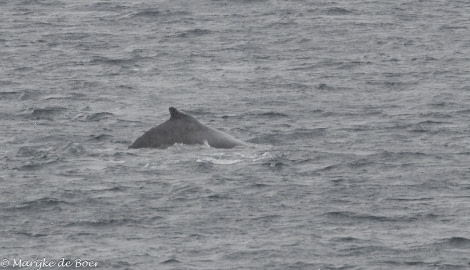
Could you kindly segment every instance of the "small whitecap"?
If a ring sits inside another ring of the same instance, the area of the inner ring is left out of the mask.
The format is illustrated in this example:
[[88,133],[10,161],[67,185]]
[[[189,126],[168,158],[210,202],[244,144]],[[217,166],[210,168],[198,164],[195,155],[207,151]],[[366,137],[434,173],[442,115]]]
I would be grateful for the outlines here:
[[198,157],[197,162],[202,163],[210,163],[218,165],[226,165],[235,164],[240,162],[243,160],[237,159],[221,159],[209,157],[202,157],[204,158],[199,158]]
[[268,152],[266,152],[264,153],[259,156],[254,157],[253,160],[254,161],[258,161],[262,160],[271,159],[275,157],[272,153]]

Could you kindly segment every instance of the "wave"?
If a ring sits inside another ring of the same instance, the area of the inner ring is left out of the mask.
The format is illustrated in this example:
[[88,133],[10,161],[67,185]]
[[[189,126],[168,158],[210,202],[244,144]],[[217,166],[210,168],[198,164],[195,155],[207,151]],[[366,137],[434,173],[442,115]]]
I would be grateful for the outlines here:
[[93,141],[108,141],[113,137],[112,135],[104,134],[101,134],[97,135],[90,135],[90,140]]
[[331,7],[333,8],[329,8],[324,12],[329,15],[347,15],[352,13],[352,11],[344,8],[336,7]]
[[48,155],[48,151],[46,150],[40,149],[39,147],[29,146],[21,146],[17,151],[16,156],[19,157],[44,157]]
[[460,237],[454,236],[456,237],[445,238],[435,244],[439,244],[437,245],[447,247],[449,248],[462,249],[470,249],[470,239],[462,237]]
[[98,113],[94,113],[85,117],[85,120],[93,122],[96,121],[98,121],[109,118],[115,115],[113,113],[105,112],[100,112]]
[[206,29],[202,29],[196,28],[197,29],[192,29],[181,33],[176,36],[182,38],[193,37],[197,37],[209,34],[211,33],[211,31]]
[[64,146],[59,150],[63,153],[67,153],[73,156],[77,156],[85,154],[87,151],[83,145],[79,143],[69,142],[71,141],[67,142],[65,146]]
[[135,224],[139,224],[142,222],[141,221],[134,219],[129,218],[113,219],[100,218],[98,219],[92,220],[88,220],[84,221],[82,220],[74,222],[71,222],[65,225],[67,227],[81,226],[90,227],[114,226],[129,225]]
[[388,216],[369,214],[358,213],[349,211],[333,211],[331,212],[327,212],[322,215],[329,217],[330,218],[344,220],[356,221],[375,222],[406,222],[415,221],[421,217],[417,216]]
[[113,58],[101,56],[95,56],[91,59],[90,63],[92,64],[99,65],[103,64],[112,65],[122,66],[126,64],[132,64],[138,60],[137,58]]
[[182,262],[176,259],[172,258],[170,259],[168,259],[160,263],[161,264],[177,264]]
[[45,108],[40,108],[32,109],[32,111],[30,114],[31,117],[36,120],[53,120],[55,116],[62,115],[68,110],[64,107],[47,107]]
[[55,157],[51,157],[43,161],[35,161],[29,160],[25,162],[25,163],[12,168],[12,169],[20,171],[33,171],[43,169],[46,165],[50,165],[55,164],[59,162],[59,158]]
[[33,233],[24,231],[20,231],[15,233],[18,235],[22,235],[25,236],[29,238],[36,238],[49,236],[47,235],[49,234]]
[[154,8],[152,8],[142,11],[140,11],[134,14],[133,17],[156,17],[160,15],[161,13],[158,9]]
[[183,11],[170,11],[172,10],[161,11],[157,8],[149,8],[147,9],[142,11],[138,11],[131,15],[132,17],[137,18],[152,18],[154,19],[160,17],[161,17],[182,16],[191,14],[189,13],[191,12]]
[[289,117],[289,115],[283,113],[270,111],[271,112],[267,112],[255,114],[254,115],[253,117],[260,118],[258,117],[274,118],[285,117]]
[[45,197],[37,199],[28,201],[21,202],[9,208],[4,209],[6,210],[10,210],[14,211],[23,210],[32,210],[41,209],[41,211],[54,209],[55,210],[61,206],[70,204],[69,202],[61,200],[56,198],[50,197]]
[[89,99],[87,95],[79,93],[71,93],[67,95],[48,95],[41,98],[41,100],[74,100],[72,101],[81,100],[87,100]]
[[[0,92],[0,100],[19,100],[23,93],[18,91],[11,91],[9,92]],[[2,84],[4,83],[2,82],[1,82]]]
[[305,139],[312,139],[319,136],[326,134],[327,128],[314,128],[312,129],[298,129],[284,133],[271,134],[265,135],[261,135],[254,138],[248,140],[248,142],[258,144],[268,144],[272,145],[281,144],[289,144],[295,141]]
[[354,242],[359,242],[362,240],[354,237],[348,236],[344,236],[342,237],[335,237],[331,239],[331,241],[338,242],[345,242],[349,243]]

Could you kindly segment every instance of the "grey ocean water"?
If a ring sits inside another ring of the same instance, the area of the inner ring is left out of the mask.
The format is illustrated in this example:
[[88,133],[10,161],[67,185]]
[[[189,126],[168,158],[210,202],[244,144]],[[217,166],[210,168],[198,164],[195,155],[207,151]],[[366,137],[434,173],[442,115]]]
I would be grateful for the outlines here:
[[[13,263],[45,259],[54,262],[98,261],[97,269],[470,269],[470,34],[470,3],[466,1],[338,1],[212,0],[190,1],[0,0],[0,260],[5,269],[21,268]],[[164,150],[126,148],[142,133],[168,119],[170,105],[192,115],[200,121],[250,143],[247,147],[224,150],[201,146],[176,145]],[[68,269],[57,265],[41,269]]]

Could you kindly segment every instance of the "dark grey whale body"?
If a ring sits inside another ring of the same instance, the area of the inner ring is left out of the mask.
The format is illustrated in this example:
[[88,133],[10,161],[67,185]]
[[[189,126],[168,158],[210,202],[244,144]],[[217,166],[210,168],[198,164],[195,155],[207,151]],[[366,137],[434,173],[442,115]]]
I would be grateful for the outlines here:
[[129,148],[166,148],[177,143],[190,144],[188,145],[199,144],[204,144],[205,140],[211,147],[218,148],[231,148],[244,144],[243,142],[238,140],[227,134],[210,127],[205,126],[191,116],[180,112],[172,106],[169,109],[171,115],[170,119],[156,127],[149,130],[136,140]]

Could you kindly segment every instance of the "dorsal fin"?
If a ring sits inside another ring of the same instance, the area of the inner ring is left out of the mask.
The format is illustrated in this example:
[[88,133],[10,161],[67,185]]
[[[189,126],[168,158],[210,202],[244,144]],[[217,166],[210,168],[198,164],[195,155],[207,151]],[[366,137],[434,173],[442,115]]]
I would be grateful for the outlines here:
[[171,119],[178,119],[184,116],[186,114],[184,114],[180,112],[175,108],[174,107],[170,107],[169,110],[171,117]]

